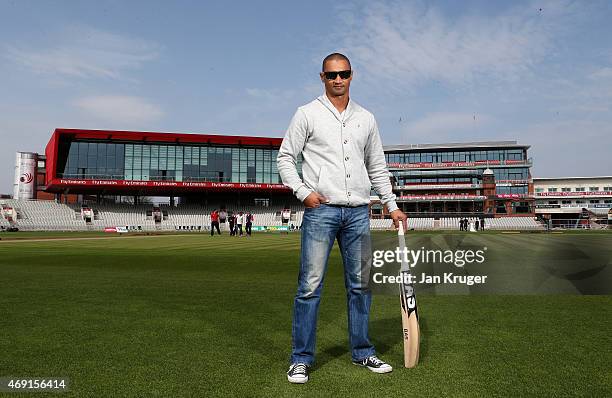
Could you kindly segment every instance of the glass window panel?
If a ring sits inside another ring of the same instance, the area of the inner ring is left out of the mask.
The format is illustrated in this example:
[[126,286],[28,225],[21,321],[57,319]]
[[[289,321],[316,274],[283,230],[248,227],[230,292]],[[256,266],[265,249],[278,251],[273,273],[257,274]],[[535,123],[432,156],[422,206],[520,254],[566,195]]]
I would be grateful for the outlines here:
[[202,147],[197,149],[200,154],[199,165],[203,166],[207,166],[208,164],[208,147]]
[[141,164],[142,160],[141,156],[136,156],[136,154],[133,158],[133,164],[132,168],[133,170],[133,174],[137,173],[136,172],[136,171],[140,172],[141,168]]
[[150,169],[158,169],[159,162],[159,158],[158,155],[156,156],[152,156],[149,161],[150,163]]
[[83,142],[79,143],[78,144],[78,158],[77,167],[80,168],[86,168],[87,166],[87,143],[81,143]]
[[[89,143],[88,148],[88,152],[87,167],[91,169],[95,169],[97,166],[97,144],[95,143]],[[90,171],[90,175],[94,172]]]
[[191,147],[191,164],[194,165],[199,166],[200,162],[200,148],[196,147]]
[[132,169],[133,163],[133,157],[131,156],[126,156],[125,158],[124,167],[126,170],[131,169]]
[[79,149],[78,143],[72,142],[70,145],[69,149],[68,156],[69,163],[71,163],[76,166],[78,162],[78,147]]
[[122,169],[123,169],[124,165],[125,151],[126,151],[125,144],[117,144],[115,148],[116,167]]
[[106,148],[107,144],[105,143],[98,143],[97,146],[97,167],[100,168],[105,168],[106,166]]

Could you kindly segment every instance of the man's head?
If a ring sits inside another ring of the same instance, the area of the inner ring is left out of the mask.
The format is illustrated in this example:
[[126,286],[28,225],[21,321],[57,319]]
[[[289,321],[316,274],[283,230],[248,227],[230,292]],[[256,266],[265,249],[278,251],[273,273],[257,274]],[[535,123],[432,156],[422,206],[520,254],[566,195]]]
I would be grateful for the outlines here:
[[320,77],[325,86],[326,95],[335,97],[339,96],[348,95],[350,84],[352,80],[352,73],[350,61],[345,55],[338,53],[332,53],[323,59],[322,68],[322,72],[320,73]]

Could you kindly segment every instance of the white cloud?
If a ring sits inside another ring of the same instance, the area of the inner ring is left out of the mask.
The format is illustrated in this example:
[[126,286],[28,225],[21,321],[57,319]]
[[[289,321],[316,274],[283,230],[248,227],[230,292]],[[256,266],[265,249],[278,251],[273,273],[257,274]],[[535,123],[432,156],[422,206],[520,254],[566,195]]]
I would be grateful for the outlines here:
[[602,67],[593,72],[589,77],[595,80],[608,79],[612,78],[612,67]]
[[114,124],[118,123],[131,124],[129,125],[150,123],[162,117],[164,113],[160,107],[141,97],[114,95],[84,97],[74,101],[74,105],[94,117]]
[[[566,28],[564,23],[570,14],[575,18],[579,14],[572,5],[559,2],[540,4],[521,4],[495,15],[479,14],[467,14],[449,17],[434,6],[411,2],[387,1],[369,4],[358,10],[347,9],[341,10],[344,16],[344,22],[335,34],[370,84],[385,82],[385,87],[394,86],[400,90],[411,89],[432,81],[439,81],[451,85],[468,84],[484,77],[492,77],[496,79],[516,81],[536,64],[544,60],[554,43]],[[541,6],[544,10],[539,12]]]
[[86,27],[71,27],[62,32],[61,37],[56,45],[43,48],[35,48],[29,45],[5,45],[5,58],[34,71],[43,74],[83,78],[98,78],[125,79],[127,71],[140,69],[148,62],[157,58],[161,49],[157,44],[139,39],[119,35]]

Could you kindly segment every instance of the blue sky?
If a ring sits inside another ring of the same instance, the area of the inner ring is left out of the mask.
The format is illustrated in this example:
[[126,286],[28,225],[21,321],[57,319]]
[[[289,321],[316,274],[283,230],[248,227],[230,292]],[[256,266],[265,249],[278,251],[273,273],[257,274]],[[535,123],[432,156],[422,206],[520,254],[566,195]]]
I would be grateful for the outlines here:
[[514,140],[531,145],[534,177],[612,175],[612,26],[612,1],[463,2],[373,1],[253,2],[155,1],[0,1],[0,192],[11,192],[15,150],[42,152],[53,129],[59,127],[275,136],[282,136],[296,107],[323,93],[318,74],[322,57],[337,50],[350,56],[355,72],[350,97],[376,114],[384,144],[434,143],[485,140]]

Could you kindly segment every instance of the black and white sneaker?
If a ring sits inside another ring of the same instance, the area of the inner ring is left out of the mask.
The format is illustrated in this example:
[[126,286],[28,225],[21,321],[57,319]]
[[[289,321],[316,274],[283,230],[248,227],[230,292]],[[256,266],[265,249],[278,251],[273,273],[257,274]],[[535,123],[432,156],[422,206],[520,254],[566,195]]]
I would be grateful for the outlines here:
[[301,363],[293,363],[290,367],[287,373],[287,377],[289,382],[298,384],[302,384],[308,382],[308,365]]
[[374,355],[359,361],[353,361],[354,365],[365,367],[371,371],[377,373],[389,373],[394,369],[390,365],[379,359],[377,356]]

